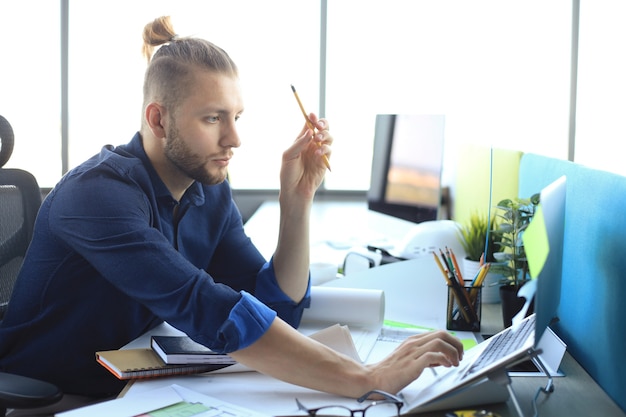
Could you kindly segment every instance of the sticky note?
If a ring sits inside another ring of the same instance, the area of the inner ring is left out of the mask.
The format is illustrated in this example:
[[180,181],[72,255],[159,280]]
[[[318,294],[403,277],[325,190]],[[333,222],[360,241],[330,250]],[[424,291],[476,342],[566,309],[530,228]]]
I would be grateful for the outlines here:
[[540,203],[536,209],[533,219],[524,232],[522,239],[529,267],[530,274],[532,278],[536,278],[540,273],[544,265],[549,253],[549,242],[543,214]]
[[[181,401],[181,402],[153,411],[147,414],[142,414],[142,416],[149,417],[173,417],[203,415],[208,415],[207,411],[211,410],[212,408],[200,403],[192,403]],[[218,409],[213,409],[213,413],[210,415],[216,415],[221,414]]]

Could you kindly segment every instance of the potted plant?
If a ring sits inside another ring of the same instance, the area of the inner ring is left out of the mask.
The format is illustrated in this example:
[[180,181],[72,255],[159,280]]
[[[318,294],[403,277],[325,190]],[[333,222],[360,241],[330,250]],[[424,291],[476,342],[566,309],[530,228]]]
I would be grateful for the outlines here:
[[535,213],[539,200],[540,195],[537,193],[528,198],[505,199],[499,202],[497,206],[498,225],[495,232],[499,239],[497,243],[499,250],[494,256],[497,262],[493,266],[503,277],[500,283],[500,295],[502,300],[503,320],[505,327],[510,326],[512,317],[519,311],[524,303],[523,299],[517,297],[517,292],[530,278],[527,259],[522,238],[524,232],[530,223]]
[[[495,218],[488,222],[486,215],[481,215],[475,212],[471,214],[468,223],[459,227],[459,240],[465,251],[467,259],[473,261],[480,261],[485,251],[485,247],[487,243],[487,254],[488,259],[484,259],[485,262],[494,262],[493,254],[498,248],[495,242],[495,234],[493,233]],[[489,235],[489,241],[487,242],[487,233],[490,225],[493,231]]]
[[[465,279],[473,279],[476,275],[481,266],[480,261],[491,263],[495,261],[493,255],[499,248],[497,244],[499,237],[494,233],[495,225],[495,216],[488,222],[488,216],[475,212],[471,214],[467,223],[459,226],[459,240],[465,251],[466,256],[463,260],[463,274]],[[495,272],[490,271],[486,277],[483,284],[482,299],[483,303],[496,303],[500,302],[500,298],[497,285],[501,277]]]

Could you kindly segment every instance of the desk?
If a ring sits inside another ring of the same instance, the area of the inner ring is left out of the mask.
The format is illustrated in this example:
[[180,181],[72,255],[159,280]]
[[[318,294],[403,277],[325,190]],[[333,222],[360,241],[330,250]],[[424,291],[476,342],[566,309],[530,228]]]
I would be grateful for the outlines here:
[[[314,202],[310,219],[311,262],[333,262],[341,265],[346,253],[351,247],[371,244],[379,247],[392,248],[417,224],[368,210],[366,202],[324,202]],[[278,238],[279,208],[278,202],[271,201],[262,204],[245,225],[245,230],[262,254],[268,259],[274,252]]]
[[[395,271],[404,269],[404,273],[392,273],[382,279],[371,270],[364,273],[331,281],[324,285],[381,289],[385,290],[387,318],[412,322],[419,318],[420,323],[444,328],[446,288],[432,259],[423,258],[389,265]],[[259,404],[258,412],[289,399],[289,408],[283,408],[293,413],[293,398],[302,396],[329,404],[333,402],[333,396],[290,385],[259,374],[253,373],[254,382],[242,388],[240,380],[235,374],[176,377],[135,383],[127,396],[165,384],[177,383],[239,405]],[[567,376],[555,379],[555,392],[547,397],[539,396],[539,413],[543,416],[626,416],[567,352],[560,368]],[[353,239],[365,239],[368,235],[365,225],[380,234],[376,238],[386,239],[385,230],[390,230],[390,240],[402,234],[411,223],[405,222],[394,223],[390,218],[380,218],[383,225],[375,223],[377,215],[361,211],[365,206],[351,205],[340,207],[335,211],[331,205],[326,204],[319,211],[314,208],[312,216],[312,241],[323,238],[323,231],[329,227],[336,237],[342,236],[329,223],[346,222],[348,229],[356,227],[346,235]],[[276,206],[266,206],[250,220],[245,228],[255,243],[259,244],[262,253],[271,255],[274,247],[278,220]],[[546,379],[542,377],[514,377],[512,385],[525,415],[532,415],[532,400],[538,387],[545,385]],[[482,332],[493,333],[502,328],[499,304],[487,304],[483,306]],[[505,403],[487,406],[491,410],[503,416],[517,416],[511,400]],[[441,309],[426,308],[424,302],[419,302],[419,294],[425,294],[441,305]],[[439,411],[419,414],[425,416],[443,416],[444,412]],[[271,218],[263,218],[266,213]]]

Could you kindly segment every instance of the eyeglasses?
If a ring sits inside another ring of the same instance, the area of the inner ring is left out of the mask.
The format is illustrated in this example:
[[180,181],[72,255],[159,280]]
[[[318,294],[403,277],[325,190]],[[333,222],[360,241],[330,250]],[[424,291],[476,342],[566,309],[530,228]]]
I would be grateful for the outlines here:
[[360,403],[364,401],[373,394],[379,394],[386,399],[374,401],[364,408],[354,410],[342,405],[334,405],[324,406],[312,409],[306,408],[296,397],[296,402],[299,409],[304,411],[311,417],[323,417],[327,416],[346,417],[357,417],[360,412],[360,417],[364,417],[367,410],[374,409],[375,416],[388,417],[400,417],[400,410],[404,404],[402,400],[396,396],[379,390],[374,390],[365,394],[356,400]]

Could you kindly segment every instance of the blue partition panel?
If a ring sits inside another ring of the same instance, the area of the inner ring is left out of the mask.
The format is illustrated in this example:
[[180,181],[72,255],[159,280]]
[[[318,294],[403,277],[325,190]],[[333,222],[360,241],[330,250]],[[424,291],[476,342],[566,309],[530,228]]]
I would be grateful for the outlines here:
[[567,195],[562,288],[559,312],[560,323],[552,327],[567,344],[569,352],[613,399],[626,412],[626,361],[624,357],[626,350],[626,177],[586,167],[567,161],[526,153],[521,160],[519,176],[519,197],[528,197],[563,175],[567,175]]

